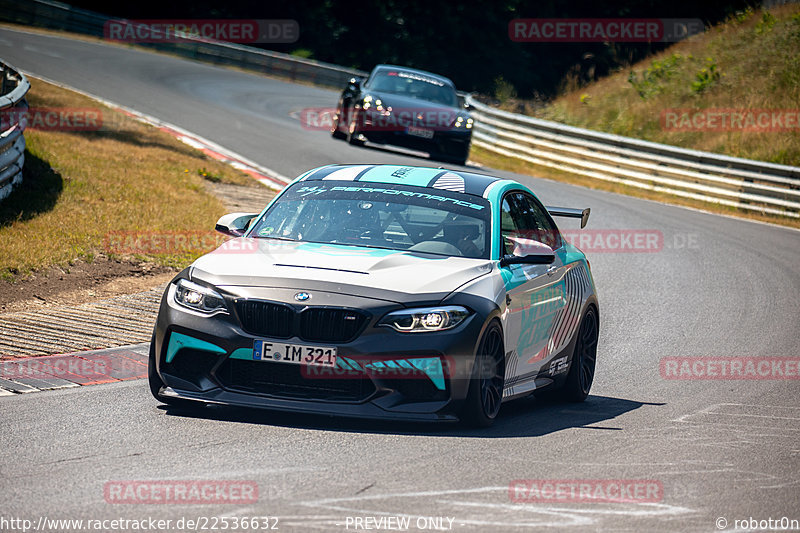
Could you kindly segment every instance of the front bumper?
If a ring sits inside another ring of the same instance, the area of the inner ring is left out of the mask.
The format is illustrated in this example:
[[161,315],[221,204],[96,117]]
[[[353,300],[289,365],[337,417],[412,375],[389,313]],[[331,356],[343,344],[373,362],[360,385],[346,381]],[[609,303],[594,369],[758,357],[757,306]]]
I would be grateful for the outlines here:
[[466,155],[470,147],[472,133],[471,129],[462,128],[449,130],[435,130],[431,139],[411,135],[406,130],[390,131],[383,129],[370,130],[369,125],[365,125],[359,132],[369,141],[374,143],[392,145],[439,155],[456,157]]
[[[339,367],[332,370],[287,363],[253,360],[254,340],[266,338],[249,332],[242,327],[235,305],[229,305],[229,313],[205,318],[174,303],[171,284],[163,296],[156,326],[154,348],[156,370],[164,385],[161,396],[220,404],[352,417],[428,421],[454,421],[467,394],[477,345],[486,317],[477,311],[456,328],[444,332],[403,334],[387,327],[375,327],[376,322],[390,311],[400,308],[397,304],[361,298],[347,300],[347,306],[365,311],[370,316],[362,331],[351,341],[342,343],[310,342],[295,336],[273,341],[280,343],[337,347]],[[305,305],[293,305],[298,311]]]

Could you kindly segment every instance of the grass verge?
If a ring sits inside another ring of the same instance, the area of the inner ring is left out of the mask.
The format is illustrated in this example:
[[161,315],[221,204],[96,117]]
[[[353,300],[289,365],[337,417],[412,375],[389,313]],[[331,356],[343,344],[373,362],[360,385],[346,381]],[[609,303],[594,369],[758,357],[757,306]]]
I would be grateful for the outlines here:
[[108,248],[108,237],[116,232],[193,232],[213,230],[213,224],[225,211],[223,204],[205,189],[206,180],[255,187],[263,187],[245,174],[210,158],[156,128],[146,125],[74,92],[32,78],[28,100],[31,108],[90,108],[102,113],[103,127],[95,131],[51,131],[28,129],[25,134],[27,144],[23,183],[0,204],[0,280],[13,283],[35,271],[56,267],[67,269],[76,261],[120,260],[146,262],[178,268],[186,265],[205,250],[164,248],[122,254]]
[[506,98],[502,108],[575,126],[693,149],[782,164],[800,166],[800,127],[768,128],[716,127],[687,127],[686,122],[667,122],[667,112],[678,110],[784,110],[796,116],[800,107],[800,8],[796,2],[766,10],[749,8],[701,34],[675,44],[662,52],[585,87],[575,85],[554,101],[547,103]]

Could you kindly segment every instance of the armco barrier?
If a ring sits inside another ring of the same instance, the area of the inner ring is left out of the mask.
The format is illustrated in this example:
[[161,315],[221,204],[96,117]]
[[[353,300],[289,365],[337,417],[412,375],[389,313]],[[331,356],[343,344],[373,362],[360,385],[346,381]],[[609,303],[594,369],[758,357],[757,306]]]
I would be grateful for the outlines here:
[[[0,119],[0,201],[7,197],[16,185],[22,181],[22,169],[24,162],[25,140],[23,134],[25,126],[24,119],[17,122]],[[4,115],[16,117],[24,116],[24,112],[27,108],[25,96],[30,87],[27,78],[12,67],[0,61],[0,118]]]
[[[800,168],[756,161],[691,150],[578,128],[494,109],[467,95],[466,100],[472,107],[475,120],[473,143],[477,146],[508,157],[596,179],[757,212],[800,218]],[[343,88],[350,78],[366,76],[365,72],[242,45],[191,38],[186,38],[177,42],[140,44],[145,46],[195,59],[234,66],[335,88]],[[0,20],[64,30],[102,37],[107,16],[46,0],[0,0]]]
[[473,144],[496,153],[535,164],[592,178],[758,212],[800,218],[800,168],[745,159],[686,149],[574,127],[507,112],[482,104],[470,96],[466,100],[472,107],[475,120]]

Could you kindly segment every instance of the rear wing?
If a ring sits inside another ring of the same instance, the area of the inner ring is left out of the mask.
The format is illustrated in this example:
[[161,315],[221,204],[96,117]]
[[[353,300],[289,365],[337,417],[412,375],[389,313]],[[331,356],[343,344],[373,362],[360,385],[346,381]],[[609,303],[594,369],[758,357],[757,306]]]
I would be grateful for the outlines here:
[[590,213],[590,208],[581,209],[560,207],[546,206],[547,211],[551,216],[558,217],[578,218],[581,219],[581,229],[583,229],[587,224]]

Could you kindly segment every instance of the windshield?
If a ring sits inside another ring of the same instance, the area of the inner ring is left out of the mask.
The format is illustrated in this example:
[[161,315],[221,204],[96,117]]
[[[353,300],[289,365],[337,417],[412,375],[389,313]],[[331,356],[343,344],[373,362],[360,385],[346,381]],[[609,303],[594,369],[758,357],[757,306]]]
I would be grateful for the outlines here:
[[351,182],[330,181],[326,182],[299,182],[287,189],[254,226],[247,236],[259,238],[275,238],[318,243],[361,246],[463,257],[489,259],[490,207],[485,199],[470,195],[426,188],[384,184],[355,184]]
[[458,102],[456,93],[453,87],[446,83],[434,78],[415,73],[396,70],[379,70],[369,82],[369,89],[376,91],[401,95],[452,107],[457,107]]

